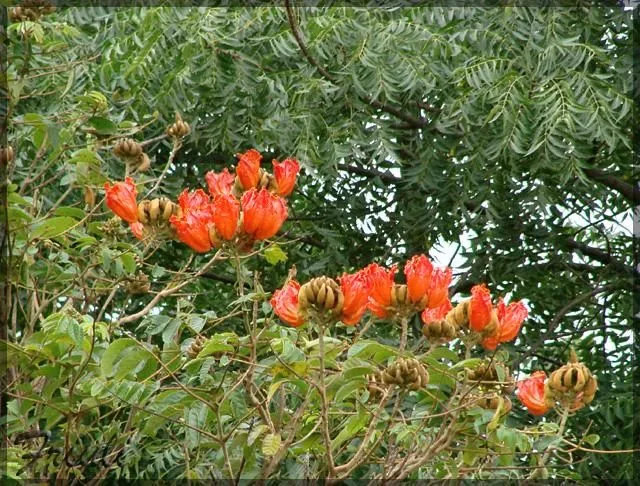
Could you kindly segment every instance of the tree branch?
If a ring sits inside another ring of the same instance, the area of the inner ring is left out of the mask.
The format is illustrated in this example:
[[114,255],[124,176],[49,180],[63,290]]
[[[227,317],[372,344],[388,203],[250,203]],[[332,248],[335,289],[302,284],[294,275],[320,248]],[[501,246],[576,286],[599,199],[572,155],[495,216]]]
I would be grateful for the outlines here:
[[355,174],[373,178],[377,177],[386,184],[397,184],[401,182],[402,178],[395,176],[389,172],[380,172],[370,169],[363,167],[356,166],[345,164],[338,164],[337,167],[339,170],[343,170],[347,172]]
[[637,185],[631,184],[619,178],[600,169],[591,168],[583,170],[589,179],[602,184],[619,193],[627,200],[635,205],[640,205],[640,187]]
[[547,329],[538,339],[534,344],[530,346],[526,352],[515,359],[511,369],[515,370],[525,359],[534,354],[545,341],[550,338],[561,321],[572,309],[584,302],[601,293],[612,291],[620,287],[620,283],[610,284],[598,287],[588,292],[579,295],[560,309],[549,323]]
[[615,258],[605,251],[597,248],[591,247],[572,238],[568,238],[565,242],[567,247],[573,250],[577,250],[593,259],[611,267],[619,272],[634,276],[638,276],[638,272],[632,267]]

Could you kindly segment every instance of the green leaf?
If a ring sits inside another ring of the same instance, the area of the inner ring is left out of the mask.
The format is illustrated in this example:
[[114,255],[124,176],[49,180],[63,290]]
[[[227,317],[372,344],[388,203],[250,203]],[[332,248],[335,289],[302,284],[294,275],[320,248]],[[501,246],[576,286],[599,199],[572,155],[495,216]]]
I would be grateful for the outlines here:
[[121,255],[120,259],[122,262],[124,270],[129,274],[133,274],[136,269],[136,261],[135,257],[133,253],[128,252]]
[[225,338],[218,335],[213,335],[207,342],[203,348],[198,355],[198,358],[202,358],[218,352],[233,352],[235,349],[233,345],[227,343]]
[[271,433],[266,435],[262,443],[262,453],[266,456],[271,456],[275,455],[278,451],[280,447],[281,443],[281,436],[278,434]]
[[431,352],[429,354],[430,357],[434,359],[439,359],[443,358],[453,362],[454,363],[458,362],[458,354],[453,351],[445,346],[441,346],[436,348]]
[[368,414],[364,408],[360,407],[357,414],[350,416],[346,423],[342,428],[340,432],[332,442],[332,449],[337,450],[344,442],[353,438],[364,428],[368,421]]
[[62,234],[67,231],[72,227],[77,224],[76,220],[67,216],[63,216],[59,217],[53,217],[35,224],[31,234],[32,239],[39,238],[46,239],[53,238]]
[[268,426],[264,424],[260,424],[256,426],[255,425],[253,429],[249,434],[247,440],[247,444],[248,446],[252,446],[259,437],[265,432],[269,430]]
[[98,134],[104,135],[108,135],[113,134],[117,132],[117,127],[115,123],[108,119],[101,117],[93,117],[88,119],[88,123],[95,129]]
[[53,213],[57,216],[66,216],[74,218],[78,220],[82,220],[85,216],[85,212],[81,209],[72,207],[61,207],[56,209],[57,210]]
[[136,341],[130,338],[123,338],[112,342],[103,355],[101,365],[101,369],[104,376],[109,377],[114,376],[117,378],[121,378],[131,373],[137,376],[138,379],[143,379],[153,373],[157,368],[157,363],[154,357],[150,351],[139,346]]
[[286,254],[279,245],[273,245],[269,247],[264,251],[264,256],[267,262],[271,265],[275,265],[281,262],[286,262],[288,258]]
[[162,335],[162,339],[164,343],[168,343],[172,341],[177,333],[177,332],[180,327],[181,323],[179,319],[173,317],[167,325],[163,330]]
[[77,347],[82,348],[83,343],[84,339],[84,333],[79,323],[74,319],[67,319],[67,334],[70,336]]
[[339,388],[334,397],[334,401],[337,403],[341,403],[347,397],[352,393],[360,389],[364,389],[366,383],[364,379],[354,379],[344,384]]
[[136,330],[145,329],[145,334],[148,336],[156,335],[162,333],[172,320],[171,316],[161,315],[154,315],[150,316],[147,316],[139,325]]
[[592,446],[594,446],[599,442],[600,438],[601,437],[597,434],[588,434],[588,435],[584,437],[583,441],[588,444]]

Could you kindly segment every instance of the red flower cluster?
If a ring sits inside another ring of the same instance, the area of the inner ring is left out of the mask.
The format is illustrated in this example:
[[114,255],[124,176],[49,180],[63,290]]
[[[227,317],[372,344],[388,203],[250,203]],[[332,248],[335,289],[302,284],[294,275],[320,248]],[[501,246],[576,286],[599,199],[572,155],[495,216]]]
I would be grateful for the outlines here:
[[[409,302],[418,310],[425,310],[438,308],[442,306],[450,305],[448,294],[448,287],[452,278],[452,268],[438,269],[434,267],[430,260],[424,255],[414,255],[405,265],[404,271],[405,275]],[[392,293],[395,282],[394,278],[398,265],[393,265],[390,270],[374,263],[364,269],[371,283],[372,291],[369,301],[369,307],[374,314],[381,318],[388,317],[390,311],[393,306]]]
[[294,280],[290,280],[283,288],[275,291],[270,301],[271,305],[278,316],[286,323],[294,327],[298,327],[304,324],[305,320],[298,308],[298,295],[300,288],[300,284]]
[[[469,325],[472,331],[486,334],[481,343],[486,350],[495,350],[499,344],[514,340],[520,330],[523,321],[528,315],[528,311],[525,306],[521,301],[513,302],[506,305],[501,297],[495,309],[492,307],[490,294],[485,285],[477,285],[472,288],[471,292],[472,296],[469,305]],[[490,329],[490,324],[492,320],[497,322],[494,329]],[[489,329],[489,333],[485,332]]]
[[527,379],[518,382],[517,387],[517,395],[519,399],[533,415],[543,415],[550,410],[545,401],[545,387],[546,373],[543,371],[536,371]]
[[127,177],[124,182],[117,182],[112,185],[106,182],[104,186],[106,195],[106,205],[112,212],[128,223],[132,232],[138,239],[142,239],[143,235],[143,226],[138,220],[137,191],[136,186],[132,178]]
[[[379,318],[389,317],[397,304],[418,311],[424,308],[425,312],[445,315],[451,308],[447,288],[451,280],[452,272],[450,268],[442,269],[434,269],[432,264],[425,255],[417,255],[410,259],[405,266],[405,273],[407,280],[407,302],[394,302],[394,280],[397,264],[388,269],[374,263],[353,274],[344,274],[338,279],[344,299],[344,303],[341,313],[341,321],[348,325],[355,325],[368,309]],[[298,308],[298,293],[300,286],[296,281],[290,281],[284,288],[276,291],[270,301],[276,313],[282,320],[295,327],[299,326],[304,320]],[[295,291],[291,290],[293,285]]]
[[[242,154],[238,154],[239,161],[236,171],[240,186],[246,191],[258,187],[262,179],[264,172],[260,167],[262,156],[256,149],[251,149]],[[296,159],[288,158],[281,162],[274,160],[272,161],[273,167],[273,176],[275,180],[275,187],[274,191],[278,196],[285,197],[290,195],[293,191],[300,168],[298,161]]]
[[[281,162],[273,160],[274,175],[270,176],[259,166],[263,156],[255,149],[237,155],[239,159],[235,177],[226,167],[221,173],[208,172],[205,176],[209,194],[200,189],[190,192],[186,188],[177,199],[181,211],[171,216],[169,220],[177,238],[197,252],[206,252],[226,241],[234,241],[245,248],[254,241],[271,238],[279,231],[288,214],[287,205],[283,197],[289,196],[293,190],[300,167],[298,161],[290,158]],[[129,223],[135,237],[142,238],[143,226],[138,220],[137,194],[135,184],[130,177],[123,182],[118,182],[113,185],[105,184],[107,206],[116,214]]]
[[[357,324],[367,310],[370,290],[369,281],[364,271],[362,270],[353,274],[344,273],[338,280],[340,284],[340,291],[343,295],[344,300],[339,319],[345,324],[351,326]],[[275,291],[270,302],[276,314],[285,322],[294,327],[298,327],[305,323],[305,317],[299,308],[298,296],[301,286],[296,280],[290,280],[283,288]]]

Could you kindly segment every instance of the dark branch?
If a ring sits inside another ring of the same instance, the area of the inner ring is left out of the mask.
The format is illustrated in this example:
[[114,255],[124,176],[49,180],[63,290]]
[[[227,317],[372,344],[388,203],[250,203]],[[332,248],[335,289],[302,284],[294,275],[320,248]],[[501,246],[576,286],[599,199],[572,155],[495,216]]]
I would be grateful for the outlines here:
[[626,264],[615,258],[605,251],[597,248],[591,247],[583,243],[581,243],[571,238],[566,240],[566,244],[570,249],[579,251],[583,254],[593,259],[609,266],[619,272],[634,276],[638,276],[638,272],[635,271],[634,268]]
[[616,283],[602,286],[580,295],[573,299],[560,309],[549,323],[545,332],[539,336],[538,340],[530,346],[526,352],[517,357],[513,364],[513,370],[527,358],[532,355],[543,345],[546,340],[551,338],[562,319],[577,306],[599,294],[612,291],[620,288],[620,284]]
[[368,169],[363,167],[355,166],[344,164],[338,164],[337,168],[351,173],[364,176],[373,178],[377,177],[386,184],[399,184],[402,180],[401,178],[395,176],[389,172],[379,172],[372,169]]
[[225,283],[231,284],[235,284],[236,282],[235,278],[230,277],[225,275],[215,274],[208,272],[210,273],[205,273],[201,275],[201,277]]
[[640,188],[636,185],[631,184],[620,179],[600,169],[590,168],[592,169],[585,169],[584,172],[591,180],[598,182],[618,192],[635,205],[640,205]]

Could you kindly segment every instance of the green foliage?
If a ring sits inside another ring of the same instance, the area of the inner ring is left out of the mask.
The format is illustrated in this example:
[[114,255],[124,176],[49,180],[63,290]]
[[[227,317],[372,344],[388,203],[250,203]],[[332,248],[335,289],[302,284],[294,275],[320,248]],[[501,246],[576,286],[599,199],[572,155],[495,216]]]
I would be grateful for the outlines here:
[[[49,453],[31,464],[24,454],[36,452],[43,439],[13,441],[24,430],[52,431],[47,448],[94,442],[122,453],[107,469],[109,478],[258,478],[267,470],[274,479],[324,477],[326,469],[319,391],[312,384],[320,363],[318,336],[309,328],[289,329],[275,323],[267,300],[294,264],[300,281],[428,252],[444,266],[457,245],[452,299],[459,302],[475,283],[486,282],[494,293],[526,299],[531,314],[515,344],[505,345],[518,373],[557,368],[571,344],[600,380],[595,402],[571,418],[572,441],[587,449],[634,449],[632,374],[632,287],[635,276],[631,204],[639,202],[632,167],[632,14],[620,8],[583,3],[567,8],[482,7],[356,8],[341,7],[293,9],[293,20],[282,7],[232,8],[62,8],[35,21],[12,22],[8,29],[8,140],[17,153],[7,169],[7,224],[10,230],[7,364],[9,375],[7,474],[11,477],[51,477],[54,460]],[[234,154],[255,147],[265,154],[263,165],[294,155],[303,166],[283,233],[257,256],[243,259],[241,269],[222,261],[145,311],[159,291],[195,274],[209,260],[172,241],[148,244],[139,241],[103,207],[103,183],[122,179],[128,169],[110,150],[121,136],[145,141],[152,169],[133,173],[141,199],[159,182],[153,195],[175,198],[183,188],[204,187],[204,174],[235,163]],[[442,423],[442,403],[458,386],[462,370],[476,365],[480,355],[462,356],[459,347],[440,346],[418,356],[431,375],[428,388],[405,395],[399,408],[404,423],[392,423],[394,400],[377,410],[367,388],[367,376],[399,357],[397,327],[374,323],[363,336],[342,325],[325,338],[332,455],[343,465],[362,447],[374,447],[371,460],[350,472],[353,478],[374,477],[393,443],[403,454],[416,444],[432,444]],[[475,406],[459,418],[475,435],[452,443],[452,453],[416,470],[411,479],[457,477],[490,479],[517,478],[517,470],[505,466],[536,466],[544,449],[561,444],[548,422],[534,424],[516,404],[508,418]],[[632,454],[598,454],[575,450],[575,465],[543,468],[548,477],[584,480],[631,479]],[[171,162],[172,142],[160,136],[178,110],[193,129]],[[96,462],[65,470],[66,477],[93,477],[103,466]],[[198,335],[208,339],[192,360],[187,353]],[[417,318],[409,329],[414,346],[422,345]],[[146,292],[131,291],[140,273],[149,280]],[[272,425],[257,411],[256,400],[272,414]],[[291,19],[305,45],[306,54],[291,31]]]

